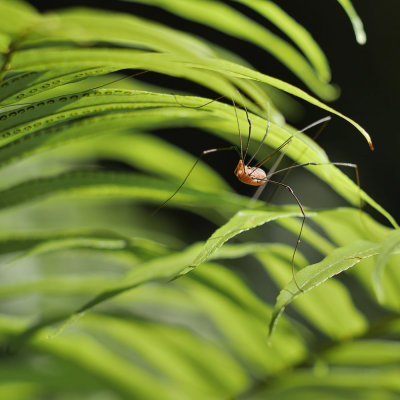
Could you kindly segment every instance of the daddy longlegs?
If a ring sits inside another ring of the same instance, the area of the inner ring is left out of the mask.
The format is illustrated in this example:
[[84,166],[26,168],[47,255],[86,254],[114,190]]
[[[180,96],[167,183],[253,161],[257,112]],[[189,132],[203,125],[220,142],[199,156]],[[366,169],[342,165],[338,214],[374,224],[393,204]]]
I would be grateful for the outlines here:
[[[235,150],[239,157],[239,160],[234,172],[237,178],[243,183],[252,186],[260,187],[269,183],[275,184],[278,187],[282,187],[286,189],[294,199],[300,210],[302,217],[301,225],[292,256],[291,260],[292,274],[292,278],[299,291],[303,291],[296,280],[295,271],[295,256],[300,243],[306,216],[303,206],[291,187],[277,180],[272,180],[271,177],[283,172],[288,172],[294,168],[310,166],[325,165],[334,165],[354,168],[356,172],[357,185],[360,187],[358,167],[356,164],[339,162],[330,162],[324,163],[310,162],[299,164],[294,164],[288,167],[276,170],[280,158],[267,174],[261,167],[273,157],[291,143],[295,135],[291,136],[263,159],[251,166],[251,164],[262,147],[268,135],[270,127],[270,121],[268,121],[266,131],[259,145],[253,155],[246,162],[250,142],[252,125],[247,109],[244,107],[248,124],[248,134],[246,144],[244,148],[236,105],[232,99],[238,128],[240,150],[236,145],[220,148],[215,148],[204,150],[198,157],[179,186],[152,214],[156,213],[168,203],[179,191],[184,185],[200,160],[206,155],[222,151],[230,151]],[[149,71],[143,71],[119,78],[107,83],[100,85],[88,90],[95,90],[125,79],[138,76],[146,73]],[[325,117],[307,126],[298,132],[303,132],[315,126],[328,121],[331,117]],[[225,96],[221,96],[216,99],[210,101],[200,106],[191,107],[177,103],[181,106],[192,108],[200,108],[220,99]],[[16,104],[10,104],[2,107],[7,107],[31,104],[33,103],[18,103]]]
[[[302,217],[301,225],[291,259],[292,279],[298,290],[302,292],[303,290],[298,283],[295,274],[295,256],[300,243],[303,230],[306,218],[306,214],[303,206],[299,199],[290,186],[278,180],[272,180],[271,177],[284,172],[286,173],[295,168],[310,166],[332,165],[355,168],[356,178],[358,187],[360,188],[360,182],[358,168],[357,164],[340,162],[328,162],[324,163],[312,162],[297,164],[295,163],[288,167],[277,169],[277,165],[281,159],[279,158],[274,166],[270,169],[268,173],[261,168],[264,164],[291,143],[297,133],[305,131],[313,127],[331,120],[329,116],[316,121],[307,126],[290,137],[264,158],[260,161],[251,166],[251,164],[264,144],[269,132],[270,126],[270,121],[268,121],[266,131],[261,141],[253,155],[246,162],[250,142],[252,125],[246,106],[244,108],[249,126],[247,140],[245,147],[243,146],[243,142],[236,105],[232,99],[238,128],[240,149],[235,145],[227,147],[207,149],[200,154],[177,189],[153,212],[153,215],[166,205],[182,188],[197,165],[204,156],[221,151],[230,151],[235,150],[239,157],[239,160],[234,172],[239,181],[247,185],[259,187],[268,183],[271,183],[286,189],[294,199],[300,210]],[[194,107],[181,105],[190,108],[201,108],[219,99],[210,101],[203,105]],[[361,207],[361,196],[360,198],[360,209]]]

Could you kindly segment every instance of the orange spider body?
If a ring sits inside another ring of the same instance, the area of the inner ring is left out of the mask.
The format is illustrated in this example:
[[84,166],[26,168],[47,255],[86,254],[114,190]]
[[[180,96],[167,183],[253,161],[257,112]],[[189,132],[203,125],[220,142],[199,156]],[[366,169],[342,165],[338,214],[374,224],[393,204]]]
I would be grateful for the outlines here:
[[243,183],[249,185],[255,186],[259,186],[265,183],[267,179],[267,175],[266,175],[265,171],[260,168],[250,167],[244,165],[242,160],[239,160],[238,164],[234,172],[238,179]]

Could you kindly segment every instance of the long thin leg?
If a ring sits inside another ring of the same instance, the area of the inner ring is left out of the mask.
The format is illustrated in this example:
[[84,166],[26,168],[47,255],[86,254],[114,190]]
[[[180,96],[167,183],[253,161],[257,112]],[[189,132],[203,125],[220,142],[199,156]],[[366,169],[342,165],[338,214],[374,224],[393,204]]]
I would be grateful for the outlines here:
[[[232,102],[235,110],[235,113],[237,121],[239,136],[240,141],[241,159],[244,165],[249,164],[254,158],[260,149],[266,138],[269,130],[269,120],[268,123],[267,130],[259,146],[254,154],[251,158],[249,162],[246,163],[246,159],[248,152],[249,145],[251,137],[252,124],[249,115],[248,111],[246,107],[243,102],[243,105],[248,123],[249,128],[248,133],[248,135],[244,152],[243,153],[243,148],[242,137],[240,129],[238,116],[237,112],[236,105],[233,99],[232,98]],[[240,91],[239,94],[240,96]]]
[[[262,146],[264,144],[269,132],[270,126],[270,103],[267,103],[268,107],[268,111],[267,116],[268,114],[268,121],[265,135],[264,136],[258,147],[251,158],[248,163],[249,166],[253,160],[258,153]],[[249,122],[250,124],[250,121],[248,117]]]
[[[289,143],[290,143],[296,134],[295,134],[291,136],[286,140],[277,148],[271,153],[265,157],[262,161],[258,162],[254,167],[255,168],[259,168],[268,161],[279,151],[285,146]],[[303,132],[313,127],[322,123],[325,123],[331,119],[331,117],[329,116],[316,121],[297,132],[295,133]],[[265,140],[266,135],[265,135],[263,140]],[[252,158],[253,159],[254,155]]]
[[191,106],[185,105],[181,103],[177,100],[177,96],[173,93],[171,94],[174,96],[175,100],[178,105],[183,107],[185,108],[198,109],[204,107],[208,105],[225,97],[225,96],[222,95],[203,104],[199,106]]
[[354,168],[356,176],[356,182],[358,186],[360,193],[360,202],[359,206],[360,210],[362,209],[363,205],[363,201],[361,195],[361,190],[360,177],[359,172],[358,165],[353,163],[337,162],[318,163],[316,162],[307,162],[309,163],[298,164],[290,166],[274,172],[275,173],[269,174],[268,173],[268,177],[269,177],[282,172],[291,170],[295,168],[309,166],[328,165],[332,165],[349,167]]
[[[243,149],[243,143],[237,111],[236,104],[232,98],[233,107],[234,106],[238,129],[240,146],[240,157],[244,165],[245,164],[245,160],[247,156],[251,135],[252,126],[248,111],[245,105],[243,105],[248,123],[249,127],[248,135],[244,152]],[[221,96],[206,103],[202,105],[198,106],[187,106],[179,103],[174,93],[175,100],[179,105],[188,108],[192,108],[194,109],[201,108],[210,104],[213,102],[225,97],[226,96]],[[249,164],[254,158],[264,143],[268,134],[270,125],[270,121],[268,121],[267,129],[265,134],[261,142],[256,151],[247,164]]]
[[239,119],[238,117],[236,105],[234,100],[232,98],[232,101],[234,108],[237,124],[239,136],[240,150],[240,158],[243,164],[245,165],[243,153],[243,144],[241,132],[240,127]]
[[267,174],[270,176],[295,168],[308,166],[323,165],[333,165],[344,166],[354,168],[357,172],[357,177],[359,176],[358,171],[358,167],[357,165],[352,163],[336,162],[328,162],[324,163],[312,162],[308,162],[306,163],[298,164],[287,167],[274,172],[271,174]]
[[[321,124],[317,132],[312,138],[313,141],[316,141],[327,125],[331,119],[331,118],[332,117],[328,116],[326,117],[321,119],[307,126],[299,132],[303,132],[316,125]],[[286,179],[291,170],[287,170],[285,174],[280,180],[282,182]],[[275,189],[270,198],[272,198],[279,186],[275,186]],[[302,157],[307,152],[307,148],[302,153]],[[272,176],[271,175],[271,172],[276,172],[270,170],[268,177]],[[292,165],[296,165],[296,161],[295,163],[294,161]],[[259,194],[260,196],[262,191],[261,190]]]
[[[249,165],[253,160],[261,148],[263,144],[264,144],[266,139],[269,132],[270,126],[270,121],[268,121],[267,126],[266,132],[262,140],[254,153],[248,162]],[[249,136],[250,134],[250,125],[249,126]],[[246,148],[246,152],[247,154],[247,150]],[[250,119],[249,122],[250,123]]]
[[292,139],[293,141],[293,136],[291,136],[277,148],[269,154],[261,161],[259,162],[255,165],[250,168],[259,168],[268,161],[286,146],[291,143]]
[[238,146],[231,146],[229,147],[221,148],[217,148],[205,150],[201,153],[187,174],[182,182],[172,195],[167,198],[164,202],[153,211],[152,215],[154,215],[162,208],[176,195],[186,182],[190,175],[191,174],[198,163],[205,155],[220,151],[226,151],[235,150],[240,156],[240,153],[237,147]]
[[298,131],[297,133],[300,132],[304,132],[309,129],[317,125],[327,122],[331,120],[331,117],[329,116],[322,118],[308,125],[304,128]]
[[251,121],[249,116],[248,111],[246,107],[243,102],[243,107],[244,107],[248,123],[249,127],[248,135],[245,149],[243,158],[243,162],[245,165],[245,160],[247,156],[249,146],[251,135],[251,130],[252,126]]
[[[251,202],[249,206],[251,208],[261,195],[262,193],[265,189],[268,183],[270,178],[274,173],[278,167],[281,161],[285,155],[287,151],[286,147],[280,154],[270,169],[267,174],[265,183],[258,187],[257,191],[256,192],[253,196]],[[277,190],[279,187],[277,184],[275,187]],[[290,139],[286,144],[290,144]],[[251,176],[252,173],[248,174]]]
[[150,72],[149,70],[146,70],[131,74],[127,76],[122,77],[98,86],[90,89],[90,90],[94,90],[99,89],[108,85],[127,79],[142,75]]
[[[242,146],[242,142],[240,143],[241,145],[242,159],[241,159],[244,165],[248,164],[250,163],[246,163],[246,159],[248,152],[249,145],[251,137],[251,132],[252,126],[248,111],[242,96],[241,95],[240,91],[239,90],[237,91],[241,99],[242,104],[246,114],[246,116],[248,123],[249,128],[248,133],[246,145],[244,152],[243,153]],[[237,120],[239,127],[238,115],[237,117],[236,106],[234,101],[232,98],[232,102],[235,108],[235,112]],[[240,134],[240,128],[239,130],[239,136]],[[241,137],[240,140],[241,142]]]
[[[301,226],[299,233],[294,251],[292,257],[292,270],[293,280],[295,284],[300,291],[304,291],[300,287],[295,277],[295,264],[294,266],[295,255],[299,246],[302,233],[305,222],[306,216],[302,205],[290,186],[277,181],[273,181],[269,179],[272,176],[281,172],[290,170],[294,168],[300,167],[322,165],[334,165],[350,167],[355,169],[356,173],[356,177],[357,183],[359,190],[361,190],[360,183],[359,172],[357,164],[348,163],[340,162],[331,162],[323,163],[311,162],[299,164],[276,171],[268,175],[265,182],[270,182],[280,186],[286,188],[294,198],[298,205],[300,209],[303,216]],[[360,212],[362,208],[362,199],[360,194]]]
[[304,209],[301,203],[298,198],[295,194],[291,187],[287,185],[280,182],[269,180],[267,181],[269,182],[278,185],[287,189],[293,197],[297,203],[303,216],[301,226],[296,243],[293,253],[291,261],[292,267],[292,274],[293,280],[296,286],[299,290],[299,291],[303,292],[296,279],[295,274],[295,263],[294,265],[295,257],[296,253],[301,240],[301,237],[306,218],[306,213],[305,215]]

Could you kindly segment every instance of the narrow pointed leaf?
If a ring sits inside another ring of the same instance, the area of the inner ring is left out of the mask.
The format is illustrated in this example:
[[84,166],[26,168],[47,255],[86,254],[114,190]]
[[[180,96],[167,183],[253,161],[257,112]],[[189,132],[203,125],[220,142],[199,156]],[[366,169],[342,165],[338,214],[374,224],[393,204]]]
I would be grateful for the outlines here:
[[365,44],[367,40],[367,38],[362,21],[358,15],[352,4],[350,0],[337,0],[339,3],[343,8],[347,14],[352,24],[353,28],[356,38],[357,42],[361,45]]
[[326,352],[324,355],[324,359],[330,363],[336,365],[352,365],[356,364],[365,367],[366,365],[371,366],[374,368],[394,363],[398,364],[400,361],[400,343],[390,340],[361,338],[361,340],[344,343],[341,346]]
[[77,232],[69,231],[67,232],[61,232],[45,234],[36,234],[14,235],[0,238],[0,254],[4,254],[19,251],[23,251],[23,253],[17,257],[10,260],[8,264],[25,258],[51,252],[69,249],[77,249],[81,248],[102,250],[105,251],[122,251],[131,252],[145,258],[151,256],[165,255],[168,251],[165,247],[149,239],[141,238],[131,238],[111,232],[87,231],[83,231]]
[[66,69],[64,72],[61,68],[43,72],[37,72],[33,71],[29,73],[22,73],[17,77],[14,76],[3,81],[0,85],[2,89],[1,94],[1,99],[0,104],[4,106],[9,104],[26,102],[31,97],[55,88],[90,77],[106,74],[115,70],[114,68],[106,68],[96,67],[98,68],[80,69],[76,70]]
[[[320,96],[331,100],[337,96],[337,90],[319,79],[305,58],[290,44],[266,29],[266,28],[250,20],[242,14],[224,4],[214,1],[201,0],[184,2],[177,0],[151,0],[150,4],[159,6],[184,17],[210,26],[214,29],[218,29],[225,33],[256,44],[272,54],[301,79],[315,92]],[[129,0],[127,1],[142,2],[144,0]],[[148,0],[144,3],[149,4]]]
[[272,334],[278,318],[287,306],[297,297],[319,285],[328,279],[354,266],[364,259],[376,255],[379,251],[379,245],[375,243],[364,241],[357,241],[349,245],[335,250],[322,261],[316,264],[310,265],[304,268],[300,271],[296,273],[296,279],[301,290],[301,292],[293,281],[286,285],[281,291],[277,298],[272,318],[269,327],[269,334]]
[[301,215],[298,210],[295,209],[291,211],[279,210],[274,211],[250,210],[243,210],[234,215],[227,223],[215,231],[207,241],[202,250],[194,260],[190,266],[179,274],[179,276],[183,275],[189,272],[194,268],[207,260],[226,242],[236,236],[244,232],[280,218],[287,218]]
[[[182,251],[157,258],[143,263],[132,270],[116,283],[110,284],[108,288],[104,290],[70,315],[66,316],[61,316],[59,320],[64,320],[61,326],[54,332],[55,337],[68,326],[85,313],[94,307],[119,295],[146,283],[157,281],[165,282],[177,279],[186,273],[188,268],[203,247],[203,243],[198,243],[188,247]],[[236,256],[242,256],[242,251],[239,251]],[[218,253],[212,258],[219,258]],[[222,251],[221,256],[225,255]],[[233,257],[234,251],[231,255]]]
[[240,2],[257,11],[275,25],[295,43],[306,56],[322,80],[329,82],[331,77],[331,74],[327,58],[320,47],[307,30],[275,3],[271,1],[257,0],[237,0]]
[[[359,335],[365,332],[368,326],[366,319],[363,315],[356,307],[350,296],[346,287],[340,282],[333,279],[328,279],[323,285],[316,287],[303,296],[299,296],[293,304],[297,311],[320,331],[326,335],[335,339],[346,338]],[[257,258],[260,260],[279,287],[283,287],[292,279],[291,258],[293,254],[293,248],[289,246],[285,246],[278,244],[271,244],[267,251],[261,251],[257,252]],[[296,265],[308,265],[298,252],[296,259]],[[331,299],[335,299],[334,304]]]
[[[104,172],[76,171],[48,178],[44,178],[28,181],[0,192],[0,208],[14,207],[19,204],[29,202],[47,197],[63,197],[70,196],[84,198],[92,198],[101,196],[103,198],[129,198],[139,200],[146,200],[158,205],[170,196],[176,189],[177,185],[153,178],[131,173],[131,174]],[[221,211],[234,211],[247,205],[249,200],[244,197],[227,193],[207,193],[184,187],[174,198],[172,202],[167,205],[181,204],[204,207],[218,207]]]
[[[157,397],[161,390],[166,400],[173,400],[175,397],[166,383],[161,381],[154,375],[142,368],[138,365],[129,361],[121,355],[111,351],[107,346],[103,345],[93,337],[88,335],[70,334],[59,335],[58,337],[49,339],[50,330],[43,330],[33,338],[33,344],[34,348],[61,358],[67,360],[78,368],[89,371],[113,391],[121,396],[126,397],[138,396],[142,398],[148,399]],[[108,367],[112,365],[112,370]]]
[[[371,149],[373,149],[371,138],[364,128],[350,118],[323,103],[297,87],[278,79],[256,71],[249,68],[226,60],[210,58],[202,60],[186,60],[166,54],[160,54],[134,50],[120,49],[111,49],[106,52],[102,49],[66,49],[56,52],[47,48],[33,51],[29,50],[20,51],[14,54],[12,64],[13,70],[41,70],[50,69],[57,65],[69,66],[71,68],[76,67],[101,65],[110,67],[133,68],[149,69],[174,76],[185,77],[201,84],[206,84],[214,90],[232,97],[236,93],[226,80],[222,80],[219,75],[212,74],[213,71],[229,76],[234,76],[266,83],[276,88],[284,91],[341,117],[348,121],[360,131],[367,141]],[[114,54],[110,61],[110,53]]]
[[376,258],[376,264],[373,275],[373,281],[376,294],[379,300],[382,302],[385,296],[382,281],[385,266],[386,266],[390,258],[394,254],[398,254],[399,250],[400,242],[400,228],[390,233],[381,244],[380,253]]
[[36,22],[40,21],[40,17],[36,10],[30,5],[26,2],[22,1],[6,0],[2,0],[0,3],[0,15],[5,16],[1,20],[1,31],[9,33],[14,35],[21,32],[30,27]]
[[276,88],[300,98],[314,105],[339,116],[353,125],[356,129],[360,131],[368,143],[369,147],[373,150],[373,146],[371,138],[367,131],[359,124],[350,118],[320,101],[306,92],[288,83],[276,78],[261,73],[228,61],[222,60],[214,60],[214,67],[208,66],[208,69],[214,68],[219,71],[250,79],[266,83]]

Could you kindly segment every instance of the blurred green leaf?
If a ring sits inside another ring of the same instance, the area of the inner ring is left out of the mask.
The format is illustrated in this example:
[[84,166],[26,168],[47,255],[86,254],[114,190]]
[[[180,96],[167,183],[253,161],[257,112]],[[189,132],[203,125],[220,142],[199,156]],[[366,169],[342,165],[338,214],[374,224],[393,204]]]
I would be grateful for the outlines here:
[[166,254],[169,251],[163,246],[156,242],[142,238],[130,238],[111,232],[82,231],[78,232],[67,231],[41,235],[35,234],[16,235],[0,238],[0,253],[7,253],[21,251],[25,252],[8,262],[13,262],[18,261],[22,258],[34,256],[45,253],[69,249],[77,249],[81,248],[94,249],[106,251],[122,251],[131,252],[141,257],[147,257]]
[[306,29],[298,23],[280,7],[272,1],[252,0],[237,0],[258,12],[275,25],[292,40],[307,57],[309,61],[318,74],[321,80],[328,82],[331,78],[331,74],[327,59],[322,50]]
[[343,366],[348,365],[373,366],[398,363],[400,355],[400,348],[398,342],[388,340],[366,339],[341,344],[343,345],[331,351],[328,350],[324,355],[324,359],[328,362],[338,366],[341,365]]
[[[310,66],[301,54],[287,42],[275,35],[264,27],[258,24],[224,4],[214,1],[204,0],[193,2],[182,2],[178,0],[151,0],[144,3],[155,5],[166,9],[185,18],[207,25],[233,36],[246,40],[257,45],[271,53],[287,67],[303,80],[307,85],[321,97],[331,100],[337,96],[336,89],[319,80]],[[126,1],[143,2],[139,0],[128,0]],[[253,8],[258,5],[252,3]]]
[[125,397],[133,395],[138,395],[142,398],[150,398],[158,393],[162,392],[165,399],[172,399],[176,398],[166,382],[162,382],[154,375],[140,366],[130,362],[121,355],[111,351],[93,338],[87,335],[68,334],[59,336],[50,340],[48,338],[49,332],[44,330],[36,335],[33,341],[34,347],[46,353],[52,354],[56,357],[76,365],[77,368],[85,370],[96,377],[98,381],[103,381],[105,385],[121,396]]
[[394,230],[387,236],[381,244],[380,252],[376,258],[376,264],[374,272],[373,280],[377,298],[381,301],[385,298],[384,291],[382,284],[382,274],[384,273],[384,269],[388,262],[391,256],[395,253],[399,253],[400,237],[400,230]]
[[207,241],[199,254],[194,260],[190,267],[184,270],[180,275],[183,275],[189,272],[194,268],[207,260],[226,242],[237,235],[250,229],[252,229],[264,224],[275,220],[279,218],[286,218],[296,216],[300,216],[298,211],[285,211],[284,209],[279,211],[261,210],[242,210],[235,214],[228,222],[213,233]]
[[[168,198],[176,188],[176,184],[134,173],[122,173],[93,171],[75,171],[48,178],[41,178],[25,182],[0,192],[0,208],[14,207],[19,204],[49,197],[62,198],[97,198],[120,199],[127,198],[139,201],[146,201],[158,205]],[[184,187],[167,206],[173,206],[179,204],[187,206],[214,207],[228,213],[233,212],[248,205],[249,200],[245,197],[227,192],[216,193],[199,191],[194,189]]]
[[367,38],[362,21],[358,15],[352,4],[350,0],[338,0],[339,3],[343,8],[347,14],[352,24],[356,38],[357,42],[361,45],[365,44],[367,40]]
[[[320,287],[313,287],[313,290],[298,297],[294,303],[294,307],[300,311],[304,317],[325,334],[334,338],[345,338],[362,334],[367,329],[367,321],[360,311],[357,310],[350,297],[346,289],[340,282],[333,280],[328,280]],[[291,260],[293,252],[293,248],[280,245],[276,245],[270,247],[269,251],[262,251],[258,252],[257,256],[279,286],[284,288],[281,293],[287,293],[287,282],[292,281]],[[296,280],[303,276],[301,271],[296,273]],[[304,259],[301,264],[308,265]],[[304,270],[311,267],[304,266]],[[332,299],[336,299],[333,306]]]
[[[178,328],[143,322],[139,324],[132,324],[132,321],[127,321],[120,318],[93,314],[82,320],[83,326],[88,328],[89,332],[94,331],[109,336],[118,343],[134,352],[147,364],[157,371],[161,373],[169,380],[179,383],[181,390],[186,391],[192,397],[193,389],[196,388],[196,398],[200,399],[212,395],[216,397],[229,393],[233,394],[247,383],[248,379],[245,373],[236,362],[223,351],[190,333]],[[193,354],[193,348],[200,350]]]

